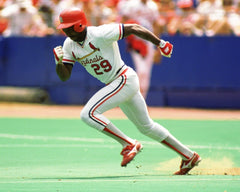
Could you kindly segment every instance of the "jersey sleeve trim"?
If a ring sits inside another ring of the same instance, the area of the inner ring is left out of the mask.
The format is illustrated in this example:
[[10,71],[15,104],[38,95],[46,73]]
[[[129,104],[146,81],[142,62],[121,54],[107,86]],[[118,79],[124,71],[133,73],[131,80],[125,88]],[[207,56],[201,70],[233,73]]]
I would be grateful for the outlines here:
[[119,40],[123,39],[124,29],[123,24],[119,24],[119,36],[118,40]]
[[64,63],[73,64],[76,62],[73,60],[65,59],[62,60]]

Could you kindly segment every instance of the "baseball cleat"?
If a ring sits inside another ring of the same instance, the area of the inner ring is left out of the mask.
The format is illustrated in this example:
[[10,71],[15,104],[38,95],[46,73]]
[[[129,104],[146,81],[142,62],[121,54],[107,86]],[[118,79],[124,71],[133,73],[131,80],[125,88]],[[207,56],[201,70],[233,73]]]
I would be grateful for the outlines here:
[[124,148],[123,149],[120,154],[123,155],[123,159],[121,163],[122,168],[123,167],[127,166],[127,164],[131,162],[134,158],[138,152],[140,152],[143,147],[141,143],[137,141],[136,140],[135,144],[128,145]]
[[174,173],[174,175],[184,175],[188,174],[189,171],[193,168],[198,165],[201,160],[201,158],[195,151],[194,154],[192,158],[188,160],[183,160],[181,161],[180,170]]

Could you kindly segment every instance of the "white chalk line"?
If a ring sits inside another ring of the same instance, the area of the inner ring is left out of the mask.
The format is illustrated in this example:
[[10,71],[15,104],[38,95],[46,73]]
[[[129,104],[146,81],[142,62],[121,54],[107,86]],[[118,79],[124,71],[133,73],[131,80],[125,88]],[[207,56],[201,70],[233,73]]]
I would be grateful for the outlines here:
[[[9,134],[2,134],[4,133],[0,134],[0,138],[11,139],[18,140],[16,139],[29,140],[50,141],[55,141],[78,142],[80,143],[74,144],[70,143],[62,144],[0,144],[0,147],[6,147],[4,148],[11,147],[50,147],[54,148],[69,147],[81,147],[102,148],[112,148],[119,147],[119,144],[114,141],[109,139],[93,138],[72,137],[64,137],[44,136],[25,135]],[[208,149],[223,150],[227,150],[240,151],[240,146],[230,147],[232,146],[227,146],[199,145],[186,145],[194,149]],[[149,141],[141,141],[142,145],[146,145],[149,147],[155,148],[164,147],[158,143],[159,142]],[[81,142],[84,142],[83,145]]]
[[50,140],[67,141],[72,141],[89,142],[95,142],[97,143],[105,141],[103,140],[105,139],[95,138],[88,138],[72,137],[59,137],[43,136],[26,135],[7,134],[0,134],[0,138],[17,139],[33,140],[37,140],[46,141]]
[[174,177],[168,178],[163,178],[163,176],[158,177],[160,178],[150,179],[149,179],[145,177],[141,178],[133,177],[125,179],[101,179],[99,176],[99,179],[88,178],[80,179],[76,178],[72,179],[63,179],[59,178],[59,179],[46,178],[40,179],[42,178],[36,179],[27,179],[15,181],[0,181],[0,184],[11,184],[38,183],[72,183],[91,182],[133,182],[131,181],[138,182],[143,182],[141,181],[148,182],[175,182],[179,181],[186,182],[184,181],[191,182],[191,181],[194,182],[208,181],[212,182],[216,181],[220,181],[224,182],[225,181],[236,182],[240,181],[240,178],[235,178],[237,177],[231,178],[213,178],[215,177],[201,178],[197,177],[195,178],[191,178],[187,177],[183,178],[176,177],[175,179]]
[[0,148],[71,148],[104,148],[119,148],[119,145],[108,145],[100,144],[102,145],[96,144],[90,144],[92,145],[86,144],[0,144]]

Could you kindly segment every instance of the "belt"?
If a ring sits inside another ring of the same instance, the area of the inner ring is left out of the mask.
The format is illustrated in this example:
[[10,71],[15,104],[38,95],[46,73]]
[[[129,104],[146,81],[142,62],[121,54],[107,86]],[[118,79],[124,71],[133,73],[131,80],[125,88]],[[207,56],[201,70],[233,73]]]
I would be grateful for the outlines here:
[[[128,67],[122,71],[122,73],[121,71],[125,65],[125,64],[118,69],[115,76],[116,76],[114,80],[116,79],[122,75],[128,70]],[[112,81],[108,83],[106,85],[109,85]],[[118,74],[119,72],[120,74]],[[121,73],[120,72],[121,72]]]

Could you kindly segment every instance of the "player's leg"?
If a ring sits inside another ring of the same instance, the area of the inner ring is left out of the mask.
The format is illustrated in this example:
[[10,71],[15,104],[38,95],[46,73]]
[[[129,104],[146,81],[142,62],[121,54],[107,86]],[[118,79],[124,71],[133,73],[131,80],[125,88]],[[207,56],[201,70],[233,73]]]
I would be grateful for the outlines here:
[[84,107],[81,112],[81,118],[85,123],[111,137],[120,143],[123,147],[123,148],[130,144],[130,145],[135,143],[135,141],[126,135],[121,131],[112,123],[111,123],[109,119],[104,116],[103,113],[111,109],[116,107],[123,102],[132,96],[138,90],[133,88],[129,89],[129,86],[126,86],[128,82],[126,75],[123,75],[108,85],[104,87],[92,96]]
[[184,145],[173,136],[169,131],[159,124],[153,121],[149,116],[147,109],[147,107],[143,98],[140,93],[138,93],[130,100],[125,103],[120,105],[120,107],[122,110],[127,116],[136,126],[140,131],[141,132],[147,136],[161,143],[170,148],[176,152],[181,156],[183,160],[187,160],[192,158],[194,154],[194,152]]
[[125,166],[132,161],[136,154],[142,149],[142,145],[138,141],[134,140],[126,135],[121,131],[114,125],[102,114],[106,111],[115,107],[129,99],[139,90],[139,83],[136,77],[136,73],[129,67],[128,71],[110,84],[103,88],[94,95],[88,102],[83,109],[81,113],[81,119],[90,126],[95,128],[101,131],[105,134],[111,137],[120,143],[123,147],[121,154],[123,157],[121,164],[121,166]]

